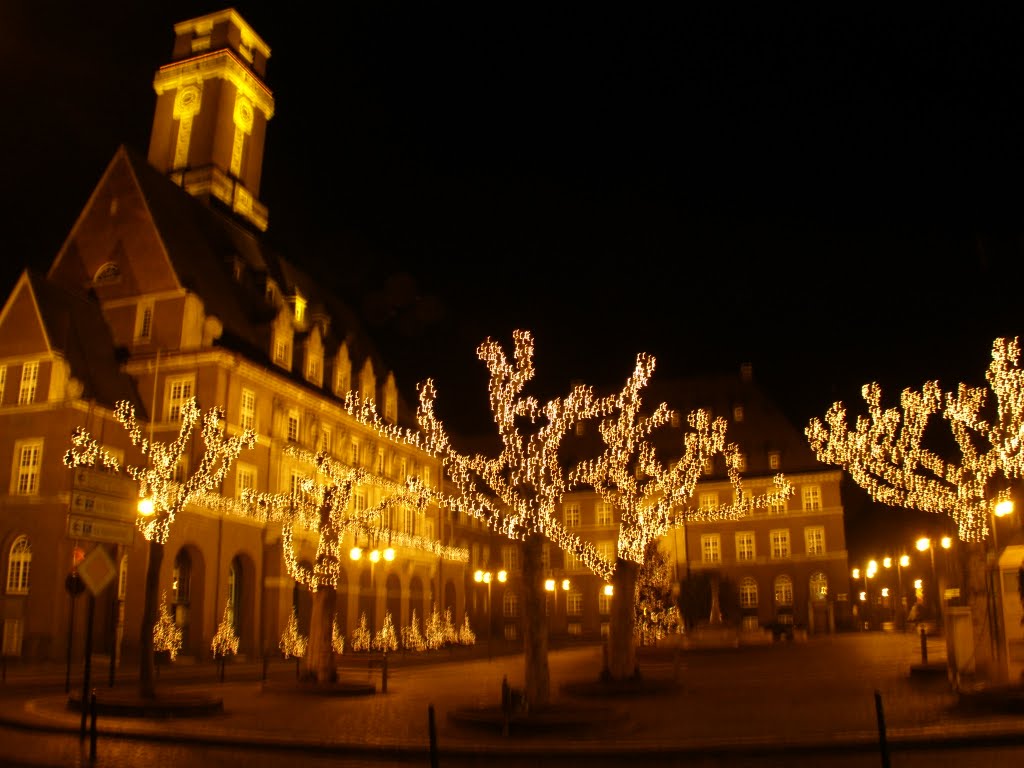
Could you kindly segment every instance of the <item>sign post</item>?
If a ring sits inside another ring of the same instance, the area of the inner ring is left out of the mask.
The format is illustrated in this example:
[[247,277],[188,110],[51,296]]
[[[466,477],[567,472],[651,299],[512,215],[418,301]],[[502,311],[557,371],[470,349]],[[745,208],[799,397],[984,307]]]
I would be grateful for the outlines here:
[[80,738],[85,739],[91,676],[92,641],[96,596],[103,591],[115,576],[116,568],[104,546],[101,544],[94,547],[83,559],[79,565],[78,575],[89,591],[88,613],[85,646],[85,659],[83,675],[83,686],[81,700],[81,723]]
[[72,570],[65,579],[65,588],[69,595],[70,603],[67,645],[66,660],[66,676],[65,693],[70,693],[70,678],[73,640],[73,633],[76,598],[84,591],[85,587],[84,583],[78,575],[76,570]]

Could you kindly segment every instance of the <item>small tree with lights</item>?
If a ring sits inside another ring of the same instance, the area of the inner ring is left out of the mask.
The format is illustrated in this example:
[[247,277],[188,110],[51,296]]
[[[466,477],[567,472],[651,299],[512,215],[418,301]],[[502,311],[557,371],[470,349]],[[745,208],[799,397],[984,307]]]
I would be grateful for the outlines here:
[[224,679],[226,661],[228,657],[237,654],[240,645],[240,641],[235,631],[233,617],[233,612],[230,605],[226,605],[217,631],[211,642],[211,650],[218,666],[220,679]]
[[361,615],[359,625],[352,631],[350,641],[350,647],[353,652],[364,652],[370,650],[372,643],[372,637],[371,632],[368,626],[367,617],[364,611]]
[[373,648],[387,654],[398,649],[398,640],[391,613],[386,612],[383,624],[381,628],[376,634],[373,641]]
[[419,623],[415,608],[411,613],[411,621],[409,626],[401,628],[403,650],[418,652],[426,650],[427,646],[426,642],[419,628]]
[[[177,513],[193,501],[219,487],[231,465],[243,449],[253,447],[257,434],[250,429],[228,439],[224,438],[222,423],[223,409],[215,406],[203,417],[201,435],[205,448],[195,471],[184,481],[175,480],[175,473],[192,440],[193,431],[201,416],[194,397],[182,402],[179,413],[180,426],[177,438],[171,443],[156,442],[144,437],[142,427],[136,418],[134,405],[122,400],[116,406],[114,416],[127,432],[131,441],[148,461],[143,465],[127,465],[122,470],[138,483],[140,504],[137,526],[149,544],[140,640],[140,662],[139,693],[142,698],[155,698],[154,629],[158,622],[159,582],[165,544]],[[122,471],[118,458],[109,452],[81,426],[72,434],[72,447],[64,454],[64,464],[69,467],[100,465],[114,471]]]
[[[835,401],[823,419],[812,419],[805,431],[810,444],[820,461],[841,466],[872,498],[886,505],[950,516],[955,521],[966,559],[964,566],[966,582],[962,588],[971,610],[975,633],[975,659],[981,674],[996,678],[1000,675],[992,649],[995,643],[989,611],[990,593],[984,557],[984,542],[991,534],[989,523],[1011,499],[1012,483],[1024,475],[1024,375],[1019,364],[1020,348],[1018,339],[997,338],[992,347],[992,360],[985,375],[990,389],[960,383],[955,391],[944,392],[937,381],[928,381],[919,389],[904,388],[900,397],[900,408],[883,409],[881,387],[875,382],[861,387],[868,413],[858,417],[851,429],[843,403]],[[934,449],[935,427],[945,425],[953,442]],[[957,460],[949,461],[944,456],[955,454]]]
[[183,632],[176,624],[166,600],[166,591],[160,603],[159,618],[152,630],[152,646],[155,653],[166,653],[171,661],[175,660],[182,646],[183,640]]

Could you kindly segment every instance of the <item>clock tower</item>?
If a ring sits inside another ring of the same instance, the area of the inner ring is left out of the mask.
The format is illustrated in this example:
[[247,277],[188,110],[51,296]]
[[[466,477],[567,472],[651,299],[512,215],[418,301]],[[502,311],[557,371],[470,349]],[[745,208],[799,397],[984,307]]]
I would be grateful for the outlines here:
[[274,98],[263,80],[270,49],[232,8],[176,24],[172,62],[159,68],[153,83],[157,97],[147,161],[198,199],[222,205],[260,231],[268,229],[268,210],[258,199],[267,123],[274,114]]

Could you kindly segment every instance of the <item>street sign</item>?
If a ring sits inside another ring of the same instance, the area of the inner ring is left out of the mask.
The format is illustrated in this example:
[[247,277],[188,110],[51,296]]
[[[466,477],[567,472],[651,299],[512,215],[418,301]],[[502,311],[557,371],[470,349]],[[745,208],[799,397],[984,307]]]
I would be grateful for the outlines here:
[[75,470],[67,527],[68,537],[73,539],[131,545],[134,537],[137,502],[137,486],[132,479],[100,470],[81,467]]
[[67,534],[70,539],[131,545],[134,539],[135,529],[134,523],[125,522],[69,513]]
[[78,566],[78,574],[93,596],[98,596],[117,575],[117,567],[103,546],[95,546],[86,556]]

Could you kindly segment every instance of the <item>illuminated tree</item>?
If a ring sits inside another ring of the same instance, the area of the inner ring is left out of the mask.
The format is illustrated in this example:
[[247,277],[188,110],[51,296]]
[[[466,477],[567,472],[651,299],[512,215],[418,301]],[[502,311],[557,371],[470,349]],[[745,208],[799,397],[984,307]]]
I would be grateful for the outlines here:
[[296,611],[293,607],[279,643],[279,647],[285,659],[292,657],[297,659],[305,656],[307,649],[308,642],[306,637],[300,634],[298,626],[298,621]]
[[182,630],[177,626],[166,601],[166,593],[163,593],[163,598],[160,603],[159,618],[152,630],[152,646],[155,652],[167,652],[170,660],[174,660],[182,647],[183,637]]
[[398,646],[398,641],[393,622],[391,612],[386,612],[383,625],[376,635],[373,642],[373,647],[385,653],[397,650]]
[[351,649],[355,652],[366,651],[370,650],[372,641],[371,634],[367,621],[367,617],[365,612],[361,614],[359,626],[352,631],[350,643]]
[[427,646],[426,642],[420,631],[415,608],[411,613],[411,621],[410,625],[402,629],[402,645],[405,650],[419,652],[425,650]]
[[462,645],[467,646],[475,645],[476,637],[470,626],[469,615],[467,612],[463,623],[458,631],[457,638],[457,642]]
[[682,622],[678,607],[673,595],[673,579],[670,564],[656,541],[648,543],[646,556],[637,576],[637,599],[634,604],[635,635],[638,642],[643,645],[653,642],[673,632],[681,631]]
[[[681,454],[667,460],[657,453],[651,435],[671,422],[672,411],[662,402],[648,416],[642,413],[642,390],[648,384],[655,367],[655,358],[642,353],[621,392],[609,399],[598,427],[606,449],[597,459],[580,462],[568,478],[572,487],[589,486],[618,511],[620,518],[616,561],[610,564],[602,558],[580,556],[580,561],[613,584],[608,650],[608,667],[603,674],[613,680],[623,680],[636,674],[636,623],[638,596],[638,574],[648,555],[657,552],[656,543],[672,527],[694,519],[707,520],[737,519],[756,508],[780,502],[793,492],[790,484],[777,474],[772,491],[755,496],[744,492],[739,472],[740,449],[726,440],[727,422],[722,418],[712,419],[709,413],[698,409],[687,416],[692,431],[686,433],[680,446]],[[719,453],[724,456],[733,492],[733,501],[709,508],[698,508],[690,503],[706,463]]]
[[332,646],[334,653],[339,655],[344,652],[345,638],[341,631],[336,618],[332,621]]
[[[372,532],[378,537],[392,544],[433,552],[440,557],[464,562],[469,559],[466,549],[443,546],[438,542],[393,529],[389,523],[397,509],[423,510],[437,495],[418,478],[410,476],[404,482],[397,482],[337,461],[322,451],[314,454],[293,446],[286,446],[284,454],[311,468],[311,473],[286,494],[261,493],[248,490],[238,499],[211,498],[206,500],[207,506],[266,522],[280,522],[282,532],[282,546],[288,574],[313,594],[308,651],[303,658],[302,675],[307,679],[323,683],[336,682],[337,670],[334,660],[334,618],[336,614],[336,590],[342,563],[348,554],[344,546],[345,536],[351,533]],[[317,548],[312,568],[300,562],[294,543],[296,530],[317,535]],[[354,509],[353,497],[357,488],[375,488],[378,494],[378,503],[359,510]],[[354,634],[351,643],[353,650],[360,650]]]
[[[866,384],[861,391],[868,408],[867,416],[858,416],[853,427],[848,427],[846,409],[840,401],[831,405],[824,420],[812,419],[805,431],[812,448],[821,461],[841,466],[874,499],[887,505],[946,515],[954,519],[968,555],[965,587],[976,631],[976,653],[981,656],[991,644],[987,585],[980,544],[990,535],[989,521],[1000,503],[1010,499],[1012,484],[1024,471],[1024,374],[1019,366],[1020,348],[1018,339],[999,338],[992,344],[992,360],[985,374],[990,390],[960,383],[955,392],[944,392],[937,381],[929,381],[918,390],[907,388],[901,394],[899,408],[882,409],[882,390],[877,383]],[[994,396],[995,403],[988,402],[989,390]],[[943,456],[956,456],[959,460],[949,461]]]
[[222,660],[228,656],[237,654],[240,641],[234,630],[233,619],[229,606],[225,606],[224,612],[216,633],[211,642],[211,650],[215,659]]
[[[137,525],[149,543],[149,548],[140,639],[140,668],[139,691],[142,698],[155,698],[155,670],[153,631],[157,621],[160,573],[166,541],[176,514],[193,501],[219,487],[232,463],[244,448],[251,448],[256,442],[256,432],[249,430],[225,440],[221,423],[224,411],[218,407],[211,408],[202,419],[201,434],[205,449],[195,471],[184,481],[175,480],[175,471],[191,442],[195,425],[200,419],[200,413],[194,397],[182,403],[180,414],[181,423],[177,439],[169,444],[145,439],[132,404],[120,400],[115,409],[114,417],[127,431],[131,441],[148,460],[145,466],[127,465],[123,470],[138,483],[140,504]],[[118,459],[107,451],[85,429],[78,427],[72,437],[72,445],[63,458],[67,467],[102,465],[114,471],[122,471]]]

